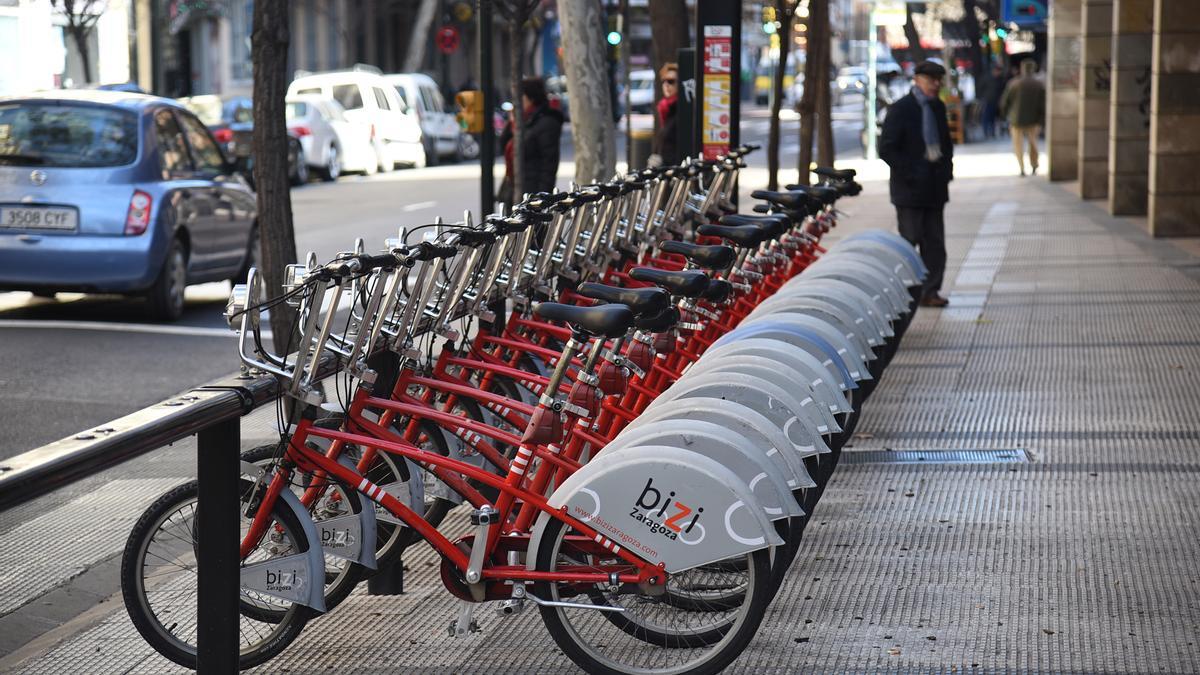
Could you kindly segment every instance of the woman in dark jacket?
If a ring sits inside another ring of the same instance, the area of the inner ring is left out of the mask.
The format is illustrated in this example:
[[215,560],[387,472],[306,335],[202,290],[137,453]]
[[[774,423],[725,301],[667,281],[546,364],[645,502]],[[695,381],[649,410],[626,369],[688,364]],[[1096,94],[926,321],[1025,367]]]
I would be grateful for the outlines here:
[[676,124],[678,92],[678,67],[674,62],[664,64],[658,73],[664,97],[658,102],[657,110],[659,126],[653,140],[652,155],[648,162],[652,166],[678,164],[682,159],[679,155]]
[[[524,193],[548,192],[554,189],[558,170],[560,141],[564,117],[560,111],[552,106],[548,98],[543,80],[539,78],[527,78],[521,82],[523,119],[521,160],[523,183],[520,190]],[[514,197],[512,193],[514,153],[512,123],[511,118],[500,139],[506,158],[506,175],[497,197],[498,201],[512,205]]]

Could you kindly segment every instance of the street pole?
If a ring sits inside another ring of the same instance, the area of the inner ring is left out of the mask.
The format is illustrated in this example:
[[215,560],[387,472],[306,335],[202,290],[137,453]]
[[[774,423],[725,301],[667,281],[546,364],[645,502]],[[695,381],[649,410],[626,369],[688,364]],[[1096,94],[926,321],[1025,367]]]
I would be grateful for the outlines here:
[[878,29],[873,5],[868,5],[869,12],[868,38],[867,42],[868,52],[867,130],[866,149],[866,159],[871,160],[877,159],[876,137],[877,133],[877,37]]
[[479,0],[478,18],[479,24],[479,55],[480,85],[483,96],[483,113],[484,119],[480,142],[480,196],[481,202],[480,221],[493,212],[495,191],[494,184],[495,147],[496,143],[493,116],[496,104],[494,92],[494,77],[492,63],[493,46],[492,41],[493,21],[492,16],[492,0]]
[[626,140],[626,173],[632,173],[633,168],[632,161],[631,119],[631,86],[629,37],[627,32],[629,25],[629,0],[621,0],[618,31],[622,37],[620,45],[623,71],[624,87],[624,109]]

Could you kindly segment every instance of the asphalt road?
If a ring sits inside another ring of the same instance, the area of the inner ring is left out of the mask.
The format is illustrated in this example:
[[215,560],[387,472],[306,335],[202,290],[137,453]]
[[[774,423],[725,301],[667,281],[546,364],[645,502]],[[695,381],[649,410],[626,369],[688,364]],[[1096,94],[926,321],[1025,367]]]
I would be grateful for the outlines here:
[[[189,287],[186,315],[174,324],[157,324],[144,319],[142,301],[112,296],[59,295],[56,300],[37,299],[26,293],[0,293],[0,460],[120,417],[192,387],[236,371],[235,342],[221,316],[229,290],[227,282]],[[476,165],[448,165],[368,177],[348,176],[335,183],[314,183],[292,190],[298,252],[315,251],[321,260],[352,246],[355,236],[374,243],[398,234],[400,228],[430,223],[438,216],[451,221],[463,218],[463,210],[479,208],[478,169]],[[841,157],[861,156],[856,108],[852,103],[835,113],[835,141]],[[742,117],[742,141],[765,143],[768,121],[765,109],[749,108]],[[786,114],[782,127],[781,166],[796,167],[798,119]],[[571,178],[573,153],[569,133],[564,133],[560,182],[564,188]],[[765,153],[759,151],[749,158],[752,166],[765,166]],[[624,146],[623,137],[618,140],[619,155]]]

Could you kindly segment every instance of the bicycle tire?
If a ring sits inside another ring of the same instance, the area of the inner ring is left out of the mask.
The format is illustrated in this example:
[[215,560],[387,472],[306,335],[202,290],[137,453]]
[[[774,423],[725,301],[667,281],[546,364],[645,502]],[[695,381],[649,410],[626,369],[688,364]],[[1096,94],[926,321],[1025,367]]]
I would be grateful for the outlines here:
[[[639,634],[609,617],[615,613],[550,606],[539,606],[542,620],[558,646],[574,663],[587,672],[611,675],[627,675],[631,673],[666,675],[708,675],[720,672],[739,656],[754,636],[774,592],[770,580],[770,554],[766,548],[747,554],[748,582],[743,604],[737,609],[736,616],[715,642],[705,636],[690,640],[679,636],[656,635],[650,629]],[[561,520],[551,520],[546,527],[537,553],[536,570],[550,573],[555,570],[563,540],[570,529]],[[618,662],[614,655],[624,649],[647,653],[647,658],[701,651],[697,657],[675,665],[659,667]],[[587,616],[593,626],[610,625],[614,630],[594,644],[581,635],[574,620],[567,618],[569,611],[572,616]],[[535,584],[537,594],[543,599],[560,600],[557,583],[543,581]],[[652,596],[639,596],[639,604],[656,604]],[[594,604],[599,604],[594,594],[585,591],[574,595],[583,595]],[[615,604],[606,596],[604,604]],[[618,614],[623,618],[629,621],[627,614]]]
[[[148,550],[154,540],[153,536],[173,514],[185,512],[191,504],[192,518],[198,493],[198,482],[193,480],[178,486],[161,495],[139,518],[132,529],[123,551],[120,572],[122,594],[128,615],[141,636],[160,654],[175,663],[191,669],[197,669],[196,647],[174,633],[180,625],[180,617],[171,615],[169,626],[159,619],[148,596],[144,565]],[[294,641],[309,620],[318,613],[311,608],[293,603],[279,622],[264,624],[273,627],[262,642],[242,646],[239,650],[239,668],[244,669],[265,663]],[[300,551],[307,551],[310,544],[298,519],[290,510],[277,507],[273,513],[274,520]],[[152,585],[156,588],[170,582],[160,578]],[[248,492],[249,481],[242,480],[242,493]],[[187,530],[191,535],[191,547],[195,547],[194,530]],[[186,547],[188,540],[175,535]],[[242,622],[251,620],[240,616]]]

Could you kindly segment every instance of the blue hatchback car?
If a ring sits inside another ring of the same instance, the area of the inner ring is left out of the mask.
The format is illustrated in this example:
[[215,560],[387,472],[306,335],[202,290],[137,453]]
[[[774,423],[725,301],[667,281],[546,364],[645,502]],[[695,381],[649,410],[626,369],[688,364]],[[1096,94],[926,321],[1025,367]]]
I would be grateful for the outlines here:
[[58,91],[17,98],[0,98],[0,290],[27,290],[46,297],[60,291],[145,295],[152,316],[170,321],[182,315],[186,284],[242,278],[259,257],[255,195],[205,127],[193,114],[171,100],[125,92],[94,91]]

